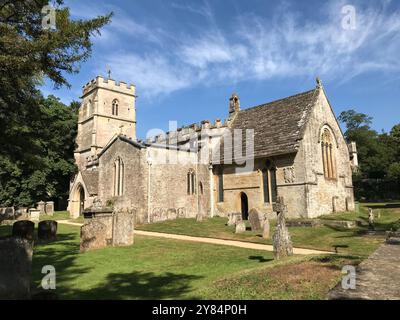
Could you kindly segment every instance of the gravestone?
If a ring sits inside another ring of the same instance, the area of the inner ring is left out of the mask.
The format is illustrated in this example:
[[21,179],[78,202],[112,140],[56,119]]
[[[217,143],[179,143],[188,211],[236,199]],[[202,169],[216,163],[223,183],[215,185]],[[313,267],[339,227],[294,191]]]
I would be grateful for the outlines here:
[[57,222],[52,220],[44,220],[46,221],[41,221],[38,225],[38,239],[43,240],[49,241],[53,241],[56,240],[57,230]]
[[270,225],[269,220],[270,219],[266,218],[263,225],[263,238],[266,239],[270,239]]
[[39,222],[40,218],[40,211],[37,209],[33,209],[33,208],[29,210],[29,214],[30,220],[35,222]]
[[177,212],[178,218],[185,218],[186,216],[186,208],[182,207],[178,208]]
[[15,218],[15,211],[14,207],[6,207],[4,211],[4,220],[14,220]]
[[12,231],[12,235],[13,237],[17,237],[29,240],[33,240],[34,238],[34,229],[35,225],[32,221],[26,220],[19,220],[21,221],[17,221],[13,224]]
[[22,207],[15,210],[15,212],[14,217],[15,215],[15,219],[20,220],[24,220],[29,219],[29,215],[28,208],[24,207]]
[[134,215],[130,213],[121,212],[114,215],[114,227],[113,238],[112,243],[113,241],[113,246],[126,246],[134,244]]
[[177,217],[176,209],[172,208],[170,208],[169,210],[168,208],[167,215],[167,219],[170,220],[175,220]]
[[53,216],[54,214],[54,202],[52,201],[47,201],[45,207],[46,215]]
[[374,224],[374,216],[372,208],[369,208],[368,211],[369,211],[368,214],[368,218],[369,228],[370,230],[374,230],[375,229]]
[[228,215],[228,221],[227,225],[229,226],[233,226],[237,224],[236,223],[242,220],[242,216],[241,213],[231,213],[229,214]]
[[95,219],[91,219],[81,227],[80,244],[80,251],[83,252],[91,250],[103,248],[107,246],[106,231],[106,226],[99,221]]
[[293,255],[293,248],[291,239],[290,235],[286,226],[285,218],[287,209],[284,203],[283,197],[278,197],[277,202],[274,208],[280,211],[276,211],[277,215],[277,225],[274,232],[273,237],[273,241],[274,257],[278,260],[285,257]]
[[242,233],[246,231],[246,226],[243,220],[241,220],[237,222],[235,226],[235,233]]
[[0,300],[7,299],[7,300],[16,299],[30,299],[30,283],[32,262],[33,246],[33,241],[17,237],[7,237],[5,238],[0,238]]
[[45,214],[45,202],[43,201],[41,201],[37,203],[37,210],[39,210],[40,214]]
[[255,209],[251,209],[248,217],[252,232],[253,231],[258,231],[262,230],[259,214],[257,210]]
[[202,222],[203,220],[203,215],[199,213],[199,214],[196,215],[196,222]]

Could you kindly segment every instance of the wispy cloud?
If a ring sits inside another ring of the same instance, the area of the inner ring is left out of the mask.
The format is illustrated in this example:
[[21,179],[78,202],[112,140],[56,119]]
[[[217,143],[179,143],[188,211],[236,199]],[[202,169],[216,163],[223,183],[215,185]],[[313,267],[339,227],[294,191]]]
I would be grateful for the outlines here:
[[150,97],[206,83],[213,84],[259,79],[305,77],[320,75],[329,80],[346,81],[358,75],[371,71],[390,72],[396,74],[400,71],[400,62],[397,57],[400,50],[400,11],[391,12],[387,9],[391,1],[384,1],[380,10],[356,6],[356,30],[347,30],[342,27],[343,16],[341,9],[347,3],[339,2],[324,6],[315,14],[321,19],[309,20],[286,4],[277,9],[274,17],[263,17],[256,13],[248,13],[232,18],[230,26],[221,30],[217,25],[218,21],[208,5],[196,7],[174,3],[172,8],[202,15],[207,23],[201,26],[196,34],[171,34],[163,30],[141,24],[123,15],[113,25],[115,33],[123,39],[131,35],[141,35],[143,41],[154,44],[150,49],[140,52],[119,52],[104,58],[106,64],[110,65],[115,75],[119,78],[136,83],[144,95]]

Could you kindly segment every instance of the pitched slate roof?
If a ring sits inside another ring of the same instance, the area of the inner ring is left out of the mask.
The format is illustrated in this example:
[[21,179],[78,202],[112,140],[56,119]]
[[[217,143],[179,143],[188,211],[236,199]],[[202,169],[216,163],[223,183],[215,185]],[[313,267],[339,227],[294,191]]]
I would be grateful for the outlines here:
[[84,170],[85,171],[81,171],[84,182],[90,195],[94,195],[98,194],[98,187],[99,173],[98,171],[94,171]]
[[[236,147],[242,147],[238,154],[242,151],[243,156],[245,156],[246,146],[246,129],[254,129],[254,158],[272,156],[296,152],[303,134],[305,125],[313,105],[318,94],[319,88],[313,90],[294,95],[283,99],[239,111],[234,117],[230,127],[232,129],[242,129],[242,144]],[[224,149],[224,142],[221,142],[221,157]],[[236,149],[233,143],[232,150]],[[214,158],[214,161],[218,159]]]

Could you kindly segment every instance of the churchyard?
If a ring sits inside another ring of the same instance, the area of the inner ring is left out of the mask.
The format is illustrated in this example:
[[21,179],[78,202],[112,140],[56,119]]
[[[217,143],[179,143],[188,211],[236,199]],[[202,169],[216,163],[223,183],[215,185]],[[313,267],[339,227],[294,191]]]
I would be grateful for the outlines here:
[[[334,254],[296,255],[275,261],[273,252],[268,251],[178,240],[134,234],[134,245],[118,247],[107,247],[86,252],[80,251],[80,226],[82,219],[70,219],[65,212],[55,212],[53,216],[41,216],[41,220],[58,220],[57,240],[51,241],[37,241],[37,222],[35,228],[32,270],[31,292],[33,299],[45,296],[60,299],[326,299],[327,293],[342,279],[341,268],[345,265],[357,265],[375,251],[385,240],[385,231],[397,226],[400,216],[400,203],[387,203],[383,204],[363,204],[358,213],[342,213],[319,218],[317,226],[298,226],[302,223],[307,225],[307,221],[287,221],[288,228],[294,247],[329,251]],[[273,240],[262,238],[262,231],[251,231],[246,220],[246,232],[235,234],[235,226],[227,226],[227,218],[216,217],[202,220],[198,222],[194,219],[183,219],[135,226],[135,230],[187,235],[198,237],[225,239],[260,244],[271,244]],[[53,265],[56,271],[56,290],[45,291],[41,290],[42,270],[43,265]],[[374,208],[375,218],[375,232],[369,232],[368,222],[368,207]],[[12,225],[0,226],[0,237],[11,234]],[[351,221],[350,227],[337,225],[337,221]],[[271,220],[271,238],[276,223]],[[66,221],[76,225],[65,225]]]

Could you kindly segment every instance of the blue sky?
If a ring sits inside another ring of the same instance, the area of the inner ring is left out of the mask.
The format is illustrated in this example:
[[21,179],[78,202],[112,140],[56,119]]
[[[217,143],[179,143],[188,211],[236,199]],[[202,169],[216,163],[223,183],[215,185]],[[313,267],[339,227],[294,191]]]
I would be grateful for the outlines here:
[[[82,85],[97,75],[105,75],[108,68],[112,70],[112,78],[135,84],[137,88],[137,128],[139,137],[145,137],[147,131],[154,128],[168,129],[168,121],[178,121],[178,126],[227,116],[229,95],[235,91],[240,95],[242,108],[250,107],[314,88],[316,76],[320,76],[336,114],[351,108],[374,117],[374,129],[387,131],[400,120],[400,1],[364,1],[313,1],[222,0],[194,1],[184,0],[110,1],[66,0],[65,4],[70,7],[73,18],[88,18],[114,11],[113,23],[103,29],[101,36],[94,37],[93,56],[81,66],[80,73],[67,77],[72,85],[71,89],[54,90],[50,82],[42,87],[44,94],[56,94],[66,103],[79,99]],[[343,27],[343,23],[347,22],[348,12],[342,11],[345,5],[352,5],[355,9],[354,28]]]

